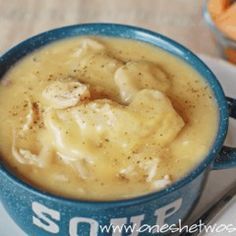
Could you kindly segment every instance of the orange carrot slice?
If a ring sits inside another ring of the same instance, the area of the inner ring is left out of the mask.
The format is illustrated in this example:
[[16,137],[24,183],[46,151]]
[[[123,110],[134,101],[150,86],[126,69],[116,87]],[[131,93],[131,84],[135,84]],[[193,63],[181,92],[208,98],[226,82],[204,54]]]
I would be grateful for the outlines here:
[[231,5],[228,9],[217,18],[215,22],[216,22],[216,24],[221,31],[225,33],[228,37],[233,39],[236,40],[236,1],[235,3]]
[[236,49],[229,48],[225,50],[225,54],[228,60],[229,61],[235,64],[236,64]]
[[210,0],[208,4],[208,10],[213,19],[215,19],[219,16],[228,8],[230,4],[230,0]]

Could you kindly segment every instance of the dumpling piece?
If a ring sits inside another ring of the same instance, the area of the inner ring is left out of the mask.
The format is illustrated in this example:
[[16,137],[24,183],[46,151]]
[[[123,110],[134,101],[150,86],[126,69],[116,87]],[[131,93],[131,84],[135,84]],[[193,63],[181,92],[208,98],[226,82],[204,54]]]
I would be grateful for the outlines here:
[[105,91],[112,96],[117,93],[117,89],[115,84],[113,78],[115,72],[119,67],[123,65],[123,62],[111,56],[103,44],[95,40],[84,38],[81,42],[77,50],[73,54],[72,58],[68,64],[74,64],[75,61],[79,70],[82,74],[81,79],[82,82],[84,78],[89,78],[89,82],[91,86],[98,86],[102,85]]
[[13,139],[11,151],[13,156],[19,163],[29,165],[33,165],[37,166],[41,168],[45,167],[51,160],[52,149],[51,144],[47,143],[44,143],[44,145],[38,154],[32,153],[32,151],[28,149],[22,148],[17,147],[17,133],[15,132],[13,132]]
[[81,40],[79,46],[77,50],[75,51],[74,56],[78,57],[82,57],[86,55],[88,53],[96,53],[105,51],[105,46],[97,41],[89,38],[83,38],[85,39]]
[[156,89],[162,92],[166,92],[170,86],[170,81],[167,77],[166,73],[160,69],[157,65],[151,62],[145,61],[133,61],[127,63],[121,67],[116,70],[114,77],[115,82],[119,89],[120,95],[123,103],[128,104],[130,103],[139,90],[144,89]]
[[130,110],[134,111],[141,116],[142,116],[145,122],[145,129],[149,130],[148,137],[149,139],[154,140],[158,143],[158,146],[164,146],[172,142],[184,126],[184,122],[182,118],[177,112],[174,108],[169,98],[163,93],[159,91],[155,90],[144,89],[137,93],[130,105],[128,106]]
[[171,179],[169,175],[165,175],[164,178],[153,181],[153,190],[160,190],[166,187],[172,183]]
[[48,86],[44,89],[42,94],[48,104],[52,107],[57,109],[61,109],[70,107],[74,106],[80,102],[90,97],[90,94],[88,86],[77,81],[67,82],[55,81]]
[[112,150],[111,145],[121,150],[128,150],[137,144],[138,136],[139,138],[143,134],[140,130],[140,128],[144,122],[136,113],[131,111],[119,104],[106,99],[101,99],[79,105],[70,109],[64,110],[50,110],[45,116],[45,123],[46,127],[51,134],[56,150],[69,160],[76,160],[85,159],[91,162],[100,156],[104,156],[103,152],[107,145],[110,145],[108,149]]
[[[184,126],[184,122],[173,107],[170,101],[163,93],[153,90],[141,90],[135,97],[131,104],[127,106],[116,103],[107,99],[100,99],[80,104],[66,110],[49,110],[45,116],[45,125],[51,136],[56,150],[60,157],[67,162],[79,160],[85,160],[89,163],[93,163],[106,153],[107,159],[115,151],[122,153],[130,153],[134,149],[142,152],[143,145],[145,144],[144,139],[147,140],[151,139],[158,143],[159,146],[164,146],[172,141]],[[153,178],[154,174],[150,174],[149,181]],[[153,169],[151,172],[155,172]]]

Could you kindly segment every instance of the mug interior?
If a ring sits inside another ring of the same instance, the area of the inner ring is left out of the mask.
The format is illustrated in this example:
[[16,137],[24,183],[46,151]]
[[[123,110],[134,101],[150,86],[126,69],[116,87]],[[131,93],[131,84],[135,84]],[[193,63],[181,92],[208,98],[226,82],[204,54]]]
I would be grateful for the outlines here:
[[160,191],[151,193],[137,197],[122,200],[102,201],[94,201],[76,200],[58,196],[49,193],[45,193],[29,185],[18,178],[5,167],[0,165],[0,171],[2,171],[14,182],[22,187],[48,198],[52,198],[61,201],[77,202],[84,204],[114,205],[115,204],[128,205],[137,203],[141,201],[145,201],[160,197],[168,193],[176,190],[187,184],[198,176],[212,164],[217,154],[220,150],[224,142],[228,126],[228,108],[224,93],[221,86],[215,76],[207,66],[195,55],[191,51],[174,41],[160,34],[144,29],[132,26],[116,24],[96,23],[94,24],[83,24],[64,27],[48,31],[28,39],[19,44],[8,51],[0,58],[0,80],[9,69],[13,65],[23,57],[35,50],[45,45],[58,40],[71,37],[80,36],[100,36],[126,38],[141,41],[153,45],[160,48],[181,59],[197,71],[207,83],[212,90],[217,104],[219,117],[217,134],[211,148],[205,158],[188,174],[167,188]]

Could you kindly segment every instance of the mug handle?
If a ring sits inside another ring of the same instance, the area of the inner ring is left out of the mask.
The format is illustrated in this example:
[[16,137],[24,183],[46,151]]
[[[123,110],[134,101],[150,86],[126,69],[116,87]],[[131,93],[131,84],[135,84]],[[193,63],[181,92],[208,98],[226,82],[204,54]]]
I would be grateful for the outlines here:
[[[236,148],[234,147],[223,146],[223,147],[216,159],[213,165],[213,170],[227,169],[228,168],[236,167]],[[229,111],[229,116],[235,119],[236,119],[236,99],[230,98],[231,97],[226,97],[228,103]]]

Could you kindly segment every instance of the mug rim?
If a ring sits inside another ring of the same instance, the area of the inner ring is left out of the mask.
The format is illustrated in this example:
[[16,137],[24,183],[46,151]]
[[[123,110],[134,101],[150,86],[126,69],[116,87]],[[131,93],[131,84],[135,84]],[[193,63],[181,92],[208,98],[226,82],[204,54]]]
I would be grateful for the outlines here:
[[[13,173],[0,161],[0,171],[9,179],[20,187],[43,198],[68,204],[74,204],[91,205],[94,207],[102,206],[102,207],[134,205],[162,197],[179,189],[195,179],[204,171],[208,169],[213,162],[223,145],[228,128],[228,119],[229,119],[227,103],[224,92],[219,82],[216,77],[206,64],[191,51],[182,45],[171,39],[161,34],[139,27],[130,25],[110,23],[87,23],[85,24],[78,24],[60,27],[41,33],[20,42],[8,50],[0,56],[0,66],[7,56],[12,56],[11,54],[17,49],[23,46],[30,46],[33,41],[37,39],[59,33],[61,31],[66,31],[80,30],[88,28],[111,28],[119,33],[120,30],[124,30],[130,33],[134,33],[129,37],[124,37],[118,34],[115,37],[125,38],[144,42],[160,48],[169,53],[180,58],[200,74],[212,90],[217,107],[219,116],[218,123],[218,127],[215,138],[208,152],[195,168],[191,169],[188,174],[176,181],[168,187],[161,190],[130,198],[117,200],[83,200],[60,196],[50,193],[27,183]],[[76,35],[70,35],[65,33],[62,38],[56,37],[50,41],[42,45],[33,46],[32,50],[31,50],[11,64],[12,65],[26,55],[41,47],[68,37],[76,37]],[[166,43],[177,51],[174,52],[157,44],[159,40],[159,44]],[[138,39],[136,34],[143,34],[143,40]],[[112,35],[95,34],[95,35],[108,37]],[[0,74],[0,81],[2,77],[9,69],[8,67],[2,76]],[[81,34],[81,36],[88,36],[88,34]],[[145,36],[150,38],[145,41]]]

